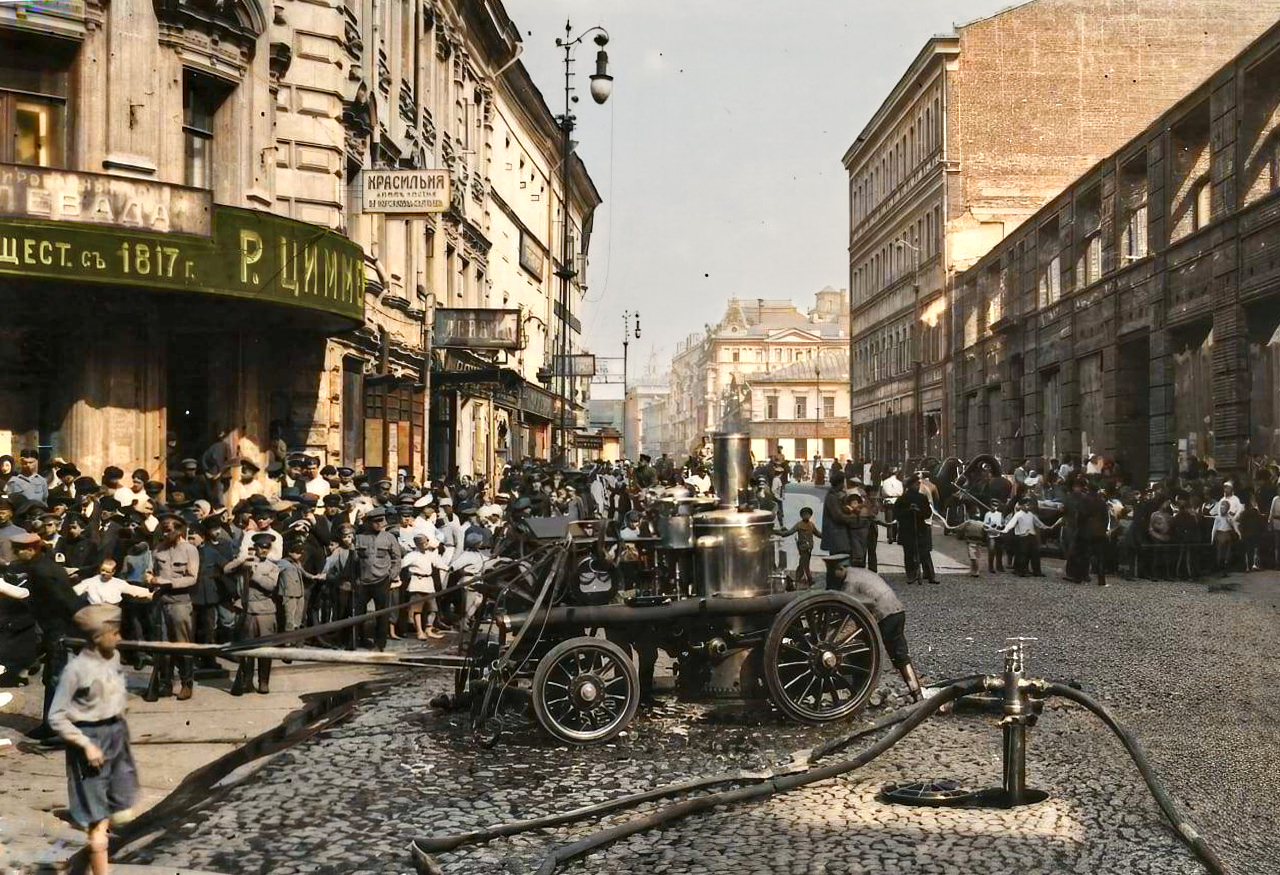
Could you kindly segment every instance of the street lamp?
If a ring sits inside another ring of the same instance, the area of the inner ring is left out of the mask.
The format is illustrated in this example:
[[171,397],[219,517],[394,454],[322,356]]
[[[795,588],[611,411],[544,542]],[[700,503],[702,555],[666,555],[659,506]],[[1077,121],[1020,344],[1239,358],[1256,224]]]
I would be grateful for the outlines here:
[[628,350],[632,329],[632,322],[634,318],[634,336],[637,340],[641,337],[640,316],[639,312],[625,311],[622,316],[624,324],[623,341],[624,354],[623,379],[622,443],[623,455],[626,456],[628,415],[627,398]]
[[911,348],[913,371],[913,399],[914,409],[908,433],[908,444],[903,461],[904,467],[908,461],[906,455],[913,451],[922,458],[925,454],[920,444],[923,433],[922,366],[923,361],[921,340],[919,300],[920,294],[919,271],[920,249],[903,239],[895,242],[899,246],[910,250],[913,254],[912,282],[913,288],[913,316],[911,326]]
[[572,80],[573,50],[590,34],[595,33],[594,42],[600,47],[596,58],[596,73],[590,77],[590,92],[596,104],[603,104],[612,92],[613,78],[607,73],[608,57],[604,47],[610,39],[606,30],[599,26],[592,27],[573,37],[571,22],[566,21],[565,36],[556,40],[556,45],[564,50],[565,96],[565,111],[557,120],[561,133],[561,253],[560,266],[555,273],[561,282],[560,301],[557,375],[561,402],[556,462],[567,467],[567,413],[569,404],[570,354],[569,332],[571,317],[570,281],[576,275],[570,243],[570,211],[571,191],[570,160],[574,146],[571,136],[575,123],[571,105],[579,99],[573,95]]

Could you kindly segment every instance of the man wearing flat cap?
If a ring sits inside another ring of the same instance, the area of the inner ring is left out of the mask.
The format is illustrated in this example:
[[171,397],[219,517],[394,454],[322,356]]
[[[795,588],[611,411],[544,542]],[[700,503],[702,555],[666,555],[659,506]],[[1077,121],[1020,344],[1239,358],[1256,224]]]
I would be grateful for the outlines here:
[[47,505],[49,489],[47,480],[39,474],[39,456],[34,449],[25,449],[20,452],[19,471],[11,476],[5,487],[6,494],[23,498],[29,501],[41,501]]
[[234,461],[232,466],[238,468],[238,475],[234,481],[224,493],[223,498],[225,506],[233,507],[241,501],[255,495],[264,494],[264,485],[261,480],[259,467],[253,460],[246,458],[241,458]]
[[[198,549],[186,539],[187,524],[180,516],[169,514],[160,520],[160,541],[153,553],[153,571],[146,576],[146,583],[157,590],[156,600],[159,604],[165,639],[171,642],[190,643],[194,641],[194,634],[192,594],[199,577],[200,558]],[[160,653],[156,658],[152,679],[145,697],[148,701],[173,694],[172,656]],[[190,700],[193,690],[193,661],[191,656],[178,657],[181,688],[177,696],[179,701]]]
[[48,723],[49,710],[58,681],[67,662],[67,653],[62,641],[72,632],[72,618],[79,605],[73,586],[64,569],[43,549],[40,537],[26,531],[10,536],[16,559],[9,569],[26,575],[25,586],[30,594],[24,603],[40,630],[45,657],[43,680],[45,689],[42,725],[26,734],[30,738],[41,740],[51,738],[54,734]]
[[[375,610],[380,610],[389,606],[392,580],[398,579],[402,554],[398,538],[387,529],[386,513],[379,506],[365,515],[365,529],[356,536],[354,545],[360,564],[359,586],[356,592],[354,610],[357,615],[365,611],[369,600],[373,601]],[[374,646],[379,650],[384,650],[389,633],[390,621],[386,614],[375,619]]]

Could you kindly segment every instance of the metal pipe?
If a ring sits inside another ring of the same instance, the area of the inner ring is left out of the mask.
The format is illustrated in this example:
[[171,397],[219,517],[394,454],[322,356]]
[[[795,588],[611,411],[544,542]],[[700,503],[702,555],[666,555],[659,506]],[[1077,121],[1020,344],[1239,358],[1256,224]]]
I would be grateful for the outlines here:
[[805,592],[785,592],[762,596],[743,598],[712,598],[686,599],[652,607],[635,607],[623,604],[596,606],[561,606],[537,612],[499,616],[495,619],[508,633],[532,624],[550,627],[638,623],[702,616],[713,617],[773,614]]

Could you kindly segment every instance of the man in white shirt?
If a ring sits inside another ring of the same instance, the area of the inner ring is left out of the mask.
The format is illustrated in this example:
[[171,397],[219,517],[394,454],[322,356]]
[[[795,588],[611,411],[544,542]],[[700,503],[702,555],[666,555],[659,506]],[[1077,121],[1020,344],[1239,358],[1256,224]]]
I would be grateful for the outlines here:
[[89,604],[120,604],[124,595],[149,600],[153,597],[154,591],[145,587],[137,586],[115,577],[116,563],[111,559],[106,559],[101,563],[99,575],[73,586],[75,594],[85,596]]
[[1045,525],[1033,511],[1033,502],[1025,497],[1019,504],[1019,509],[1005,525],[1003,531],[1014,535],[1016,547],[1014,562],[1014,571],[1017,576],[1027,577],[1029,565],[1031,576],[1043,577],[1040,560],[1040,540],[1039,531],[1052,528]]
[[329,482],[319,473],[320,459],[315,456],[307,456],[306,460],[304,492],[313,494],[321,499],[332,491]]
[[896,468],[891,468],[888,476],[884,478],[880,486],[880,500],[884,509],[885,521],[888,527],[887,536],[887,543],[895,543],[898,528],[894,523],[894,503],[903,495],[904,487]]

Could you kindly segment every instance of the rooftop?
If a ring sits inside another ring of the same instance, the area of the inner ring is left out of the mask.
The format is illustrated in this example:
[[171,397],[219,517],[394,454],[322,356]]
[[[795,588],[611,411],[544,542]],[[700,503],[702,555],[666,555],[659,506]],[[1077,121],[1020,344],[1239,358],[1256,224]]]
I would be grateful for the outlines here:
[[795,363],[769,373],[750,377],[751,383],[812,382],[822,381],[843,382],[848,381],[850,374],[850,364],[848,352],[844,350],[826,350],[821,352],[813,359]]

